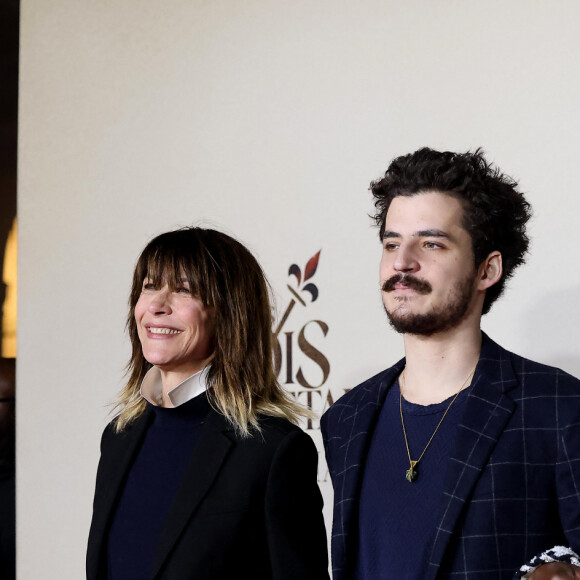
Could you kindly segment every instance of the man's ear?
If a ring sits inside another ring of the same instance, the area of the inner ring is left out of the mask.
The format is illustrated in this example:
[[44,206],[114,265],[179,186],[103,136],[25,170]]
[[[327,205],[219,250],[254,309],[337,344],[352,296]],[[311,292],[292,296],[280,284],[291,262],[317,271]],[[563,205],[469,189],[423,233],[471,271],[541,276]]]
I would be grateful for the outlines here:
[[478,290],[485,290],[498,282],[501,278],[503,272],[502,261],[502,257],[500,251],[492,251],[480,265],[478,269]]

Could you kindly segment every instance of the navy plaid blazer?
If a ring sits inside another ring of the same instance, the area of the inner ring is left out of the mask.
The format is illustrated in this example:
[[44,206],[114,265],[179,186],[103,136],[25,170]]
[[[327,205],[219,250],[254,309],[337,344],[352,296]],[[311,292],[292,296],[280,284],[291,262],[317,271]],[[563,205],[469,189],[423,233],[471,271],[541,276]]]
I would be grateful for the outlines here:
[[[520,567],[538,553],[557,545],[566,545],[578,552],[580,545],[580,381],[561,370],[530,361],[505,350],[484,334],[481,352],[447,469],[443,492],[438,507],[438,520],[429,548],[429,569],[427,579],[449,578],[470,580],[511,579]],[[341,397],[324,415],[321,422],[327,460],[334,488],[334,512],[331,549],[334,580],[350,580],[356,562],[359,496],[367,453],[376,422],[387,391],[394,383],[405,364],[404,360],[371,378]]]

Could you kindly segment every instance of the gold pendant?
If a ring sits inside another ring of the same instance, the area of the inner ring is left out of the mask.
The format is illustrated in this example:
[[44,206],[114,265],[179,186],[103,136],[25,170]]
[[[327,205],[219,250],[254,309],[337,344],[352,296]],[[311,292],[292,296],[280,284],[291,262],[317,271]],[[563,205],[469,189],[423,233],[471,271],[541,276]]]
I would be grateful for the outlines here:
[[405,477],[407,481],[412,482],[416,480],[418,475],[414,468],[417,462],[418,461],[411,461],[411,465],[409,469],[407,471],[406,469]]

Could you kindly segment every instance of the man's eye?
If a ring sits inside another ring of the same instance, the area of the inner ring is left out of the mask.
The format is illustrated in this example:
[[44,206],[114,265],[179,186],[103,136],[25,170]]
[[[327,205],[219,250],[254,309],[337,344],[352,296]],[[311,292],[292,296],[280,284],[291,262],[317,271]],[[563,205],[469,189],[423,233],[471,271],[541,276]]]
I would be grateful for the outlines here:
[[430,249],[434,249],[441,248],[442,246],[436,242],[428,241],[426,241],[424,245],[426,248]]
[[385,250],[390,251],[395,250],[398,248],[398,244],[397,244],[393,242],[387,242],[389,243],[385,243],[384,248]]

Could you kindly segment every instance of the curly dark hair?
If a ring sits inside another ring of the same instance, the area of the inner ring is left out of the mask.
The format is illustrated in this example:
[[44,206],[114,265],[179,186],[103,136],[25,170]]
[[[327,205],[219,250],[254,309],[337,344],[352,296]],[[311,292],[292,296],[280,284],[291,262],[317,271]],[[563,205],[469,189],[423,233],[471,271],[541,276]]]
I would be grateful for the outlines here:
[[503,272],[501,279],[494,285],[487,289],[482,312],[486,314],[495,300],[502,294],[506,282],[513,274],[515,268],[524,263],[530,240],[526,234],[526,225],[532,214],[531,207],[517,187],[517,182],[486,161],[481,149],[465,153],[441,152],[428,148],[423,148],[413,153],[395,158],[381,179],[371,182],[370,189],[374,197],[376,212],[372,217],[380,228],[381,241],[384,233],[386,215],[393,198],[400,196],[410,196],[429,191],[441,192],[452,196],[461,201],[464,208],[463,225],[471,236],[475,267],[479,266],[492,251],[498,251],[502,254]]

